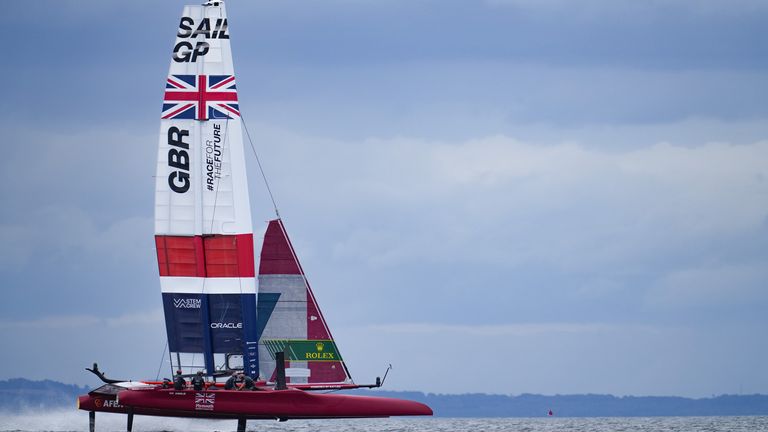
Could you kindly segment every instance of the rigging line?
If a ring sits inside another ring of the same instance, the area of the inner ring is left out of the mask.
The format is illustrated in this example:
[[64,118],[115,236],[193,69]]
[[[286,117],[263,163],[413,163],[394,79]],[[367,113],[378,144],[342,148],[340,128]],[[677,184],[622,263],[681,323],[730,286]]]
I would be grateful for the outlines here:
[[[227,147],[228,139],[228,130],[230,123],[231,117],[227,116],[225,123],[225,128],[222,137],[222,164],[224,161],[224,153]],[[230,303],[226,302],[226,307],[221,313],[219,317],[219,321],[222,321],[229,311],[230,307]],[[216,198],[214,204],[214,216],[215,212],[219,190],[219,186],[222,180],[223,179],[219,178],[217,183],[216,192]],[[241,295],[243,294],[242,279],[241,277],[238,277],[238,285]],[[234,186],[234,180],[232,177],[232,172],[231,169],[229,176]],[[230,167],[232,164],[230,161]],[[213,224],[213,218],[212,220],[212,226]]]
[[277,219],[280,219],[280,215],[275,199],[268,182],[265,172],[263,168],[251,137],[244,117],[242,111],[239,113],[242,120],[243,129],[244,128],[251,148],[256,160],[264,183],[269,195],[274,208]]
[[[211,218],[211,222],[209,230],[210,233],[213,233],[213,231],[215,220],[215,216],[217,205],[220,186],[222,179],[220,175],[219,177],[215,177],[217,180],[215,184],[215,190],[213,208]],[[230,117],[227,117],[225,123],[225,127],[223,135],[221,137],[221,162],[223,166],[224,160],[224,153],[226,145],[228,138],[228,129]],[[231,173],[230,176],[231,179]]]
[[303,282],[307,291],[311,296],[316,308],[319,315],[321,315],[322,319],[321,321],[327,333],[331,339],[333,339],[324,317],[321,312],[319,306],[315,297],[313,291],[309,285],[308,279],[299,261],[292,244],[289,239],[285,228],[282,219],[279,223],[283,236],[289,246],[292,256],[301,274]]
[[[229,141],[228,130],[230,123],[231,117],[227,116],[223,133],[221,137],[221,162],[223,165],[225,156],[224,155],[227,148]],[[221,182],[224,180],[220,177],[218,177],[215,186],[215,191],[213,207],[209,232],[213,233],[214,224],[215,222],[215,215],[217,207]],[[242,278],[238,278],[240,294],[243,294]],[[221,313],[220,320],[226,315],[227,309]],[[229,176],[234,185],[234,180],[230,171]],[[205,279],[203,285],[203,293],[205,289]],[[230,160],[230,167],[232,164]]]
[[[175,376],[174,375],[173,360],[172,354],[170,350],[170,348],[168,348],[169,362],[171,377]],[[167,345],[169,344],[168,339],[166,339],[166,343]]]
[[163,360],[167,349],[168,349],[168,340],[166,339],[165,347],[161,356],[160,362],[156,376],[156,381],[159,380],[159,377],[162,367]]
[[[209,229],[209,233],[213,234],[215,221],[216,221],[215,216],[218,203],[218,197],[221,183],[223,179],[221,177],[217,177],[215,183],[215,189],[213,207]],[[227,146],[229,121],[231,118],[227,115],[224,131],[221,137],[221,163],[224,164],[224,153]],[[204,295],[206,291],[206,283],[208,279],[207,275],[203,277],[201,294]],[[192,363],[194,366],[195,363],[197,352],[192,353]],[[227,310],[224,310],[218,320],[218,321],[222,321]],[[241,285],[240,290],[242,295],[242,287]],[[204,246],[204,239],[203,241],[203,248]]]

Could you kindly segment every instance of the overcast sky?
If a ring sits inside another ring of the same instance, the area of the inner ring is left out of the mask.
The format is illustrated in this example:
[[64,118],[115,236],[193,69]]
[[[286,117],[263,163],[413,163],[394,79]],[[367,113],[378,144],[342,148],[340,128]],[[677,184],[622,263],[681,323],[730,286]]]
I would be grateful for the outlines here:
[[[768,81],[768,3],[758,0],[580,1],[546,0],[231,1],[227,3],[242,113],[270,181],[283,219],[354,379],[367,383],[392,363],[388,389],[451,393],[596,393],[699,396],[727,393],[768,393]],[[95,360],[112,376],[140,379],[168,373],[161,361],[165,339],[153,238],[154,169],[163,85],[183,1],[48,1],[4,2],[2,73],[0,187],[0,274],[4,299],[0,304],[0,377],[52,378],[71,383],[96,384],[83,369]],[[248,161],[256,238],[274,213],[252,156]]]

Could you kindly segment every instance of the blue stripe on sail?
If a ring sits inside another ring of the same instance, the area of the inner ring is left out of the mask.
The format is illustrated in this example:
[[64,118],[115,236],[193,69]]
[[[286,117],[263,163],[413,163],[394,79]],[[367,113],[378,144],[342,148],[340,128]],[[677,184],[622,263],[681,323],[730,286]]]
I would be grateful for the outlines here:
[[203,349],[205,368],[208,373],[213,373],[215,370],[215,364],[213,359],[212,342],[212,335],[210,327],[210,314],[209,295],[202,295],[202,300],[201,304],[202,308],[201,318],[201,325],[204,333],[203,342]]
[[202,312],[202,302],[201,295],[197,294],[163,293],[163,302],[169,347],[171,352],[204,352],[204,330]]
[[257,339],[260,339],[267,324],[276,306],[281,295],[280,293],[258,293],[257,314],[256,313],[257,320]]
[[163,304],[170,352],[203,353],[206,369],[209,374],[215,372],[214,353],[235,354],[242,354],[245,372],[254,378],[258,377],[258,341],[276,305],[280,294],[258,294],[259,305],[255,294],[202,294],[163,293]]
[[210,325],[212,344],[212,352],[217,353],[240,353],[242,348],[243,340],[243,325],[241,301],[241,294],[208,294],[209,307],[210,313]]

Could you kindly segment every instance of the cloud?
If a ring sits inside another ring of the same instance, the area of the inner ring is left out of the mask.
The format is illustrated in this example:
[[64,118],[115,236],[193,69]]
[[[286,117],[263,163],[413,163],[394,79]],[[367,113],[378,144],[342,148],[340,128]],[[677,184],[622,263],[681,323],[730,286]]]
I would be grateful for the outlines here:
[[[83,370],[96,361],[109,377],[120,379],[145,379],[170,372],[167,355],[163,356],[166,341],[161,309],[141,310],[111,315],[101,307],[98,314],[49,315],[34,319],[15,319],[3,318],[0,322],[0,342],[5,349],[3,363],[6,367],[2,378],[25,377],[31,379],[51,379],[72,383],[87,384],[94,387],[102,384],[92,375]],[[94,308],[95,304],[91,302],[88,307]]]
[[23,268],[52,256],[58,257],[74,254],[81,256],[84,261],[90,260],[97,256],[103,260],[115,263],[128,263],[152,250],[153,242],[145,233],[151,233],[153,220],[148,217],[139,217],[117,218],[105,226],[101,226],[94,219],[92,214],[72,205],[70,206],[43,206],[28,213],[24,221],[0,224],[0,240],[6,246],[0,253],[0,268],[4,267],[9,270]]
[[702,327],[660,325],[621,325],[597,323],[578,324],[533,322],[514,326],[459,326],[435,324],[347,327],[334,329],[339,348],[356,380],[360,382],[372,382],[374,376],[381,375],[388,364],[394,364],[385,384],[389,389],[418,390],[440,393],[459,393],[481,388],[488,392],[502,394],[541,393],[609,393],[619,395],[683,395],[696,397],[709,396],[721,388],[735,393],[740,389],[733,383],[744,382],[752,392],[765,387],[768,381],[751,373],[759,367],[762,348],[748,341],[759,337],[760,330],[754,326],[736,326],[720,323]]
[[434,323],[395,323],[391,324],[364,326],[364,328],[379,333],[406,334],[411,336],[424,335],[435,335],[465,337],[476,337],[533,336],[546,337],[561,334],[581,334],[620,333],[630,330],[634,332],[641,330],[649,332],[658,332],[662,330],[651,326],[633,326],[602,323],[533,323],[485,325],[438,324]]
[[[285,151],[270,154],[269,161],[284,167],[274,178],[279,194],[297,210],[284,215],[312,212],[313,217],[300,219],[332,224],[339,211],[345,213],[346,229],[335,233],[334,252],[339,259],[364,260],[393,266],[409,261],[476,261],[506,263],[544,262],[560,268],[602,269],[621,264],[641,265],[660,253],[697,254],[689,248],[700,241],[734,238],[763,231],[768,205],[762,197],[768,192],[768,141],[747,144],[705,143],[694,147],[664,143],[623,151],[596,149],[575,142],[541,146],[502,135],[457,142],[431,141],[412,138],[372,139],[361,142],[298,140],[284,136],[270,139]],[[311,178],[313,183],[294,187],[297,178]],[[334,157],[344,153],[345,160]]]
[[768,270],[762,262],[752,264],[744,263],[706,266],[691,268],[682,268],[671,272],[663,277],[648,293],[646,300],[651,305],[664,308],[683,309],[700,307],[715,308],[722,310],[750,306],[755,303],[764,304],[768,299],[768,293],[765,288],[765,282],[768,278]]
[[[408,322],[415,316],[452,325],[506,323],[511,317],[525,321],[608,322],[616,324],[659,322],[681,323],[706,322],[715,310],[720,320],[764,320],[756,310],[767,301],[753,282],[760,277],[750,266],[768,259],[767,230],[768,202],[763,198],[768,192],[768,141],[760,140],[743,144],[709,141],[690,143],[659,142],[627,147],[594,146],[579,140],[540,143],[501,134],[458,141],[404,137],[351,140],[317,139],[260,125],[253,133],[274,144],[260,150],[267,166],[282,167],[269,173],[291,237],[303,239],[297,250],[325,308],[342,323]],[[682,270],[733,266],[733,276],[711,278],[712,289],[686,291],[695,298],[684,302],[670,284]],[[718,308],[714,299],[730,295],[734,299]],[[349,296],[350,292],[366,292],[365,297]]]
[[140,326],[144,325],[155,326],[160,326],[164,323],[162,309],[142,312],[129,313],[114,317],[102,317],[91,315],[65,315],[49,316],[28,320],[10,320],[6,319],[0,320],[0,329],[9,330],[29,329],[44,330],[79,330],[97,327],[109,327],[114,328]]

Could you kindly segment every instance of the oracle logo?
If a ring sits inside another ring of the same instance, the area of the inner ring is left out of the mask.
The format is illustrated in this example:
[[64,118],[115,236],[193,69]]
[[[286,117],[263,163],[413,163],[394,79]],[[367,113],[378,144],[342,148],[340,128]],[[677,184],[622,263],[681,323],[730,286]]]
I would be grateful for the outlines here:
[[211,323],[209,328],[216,329],[242,329],[242,323]]

